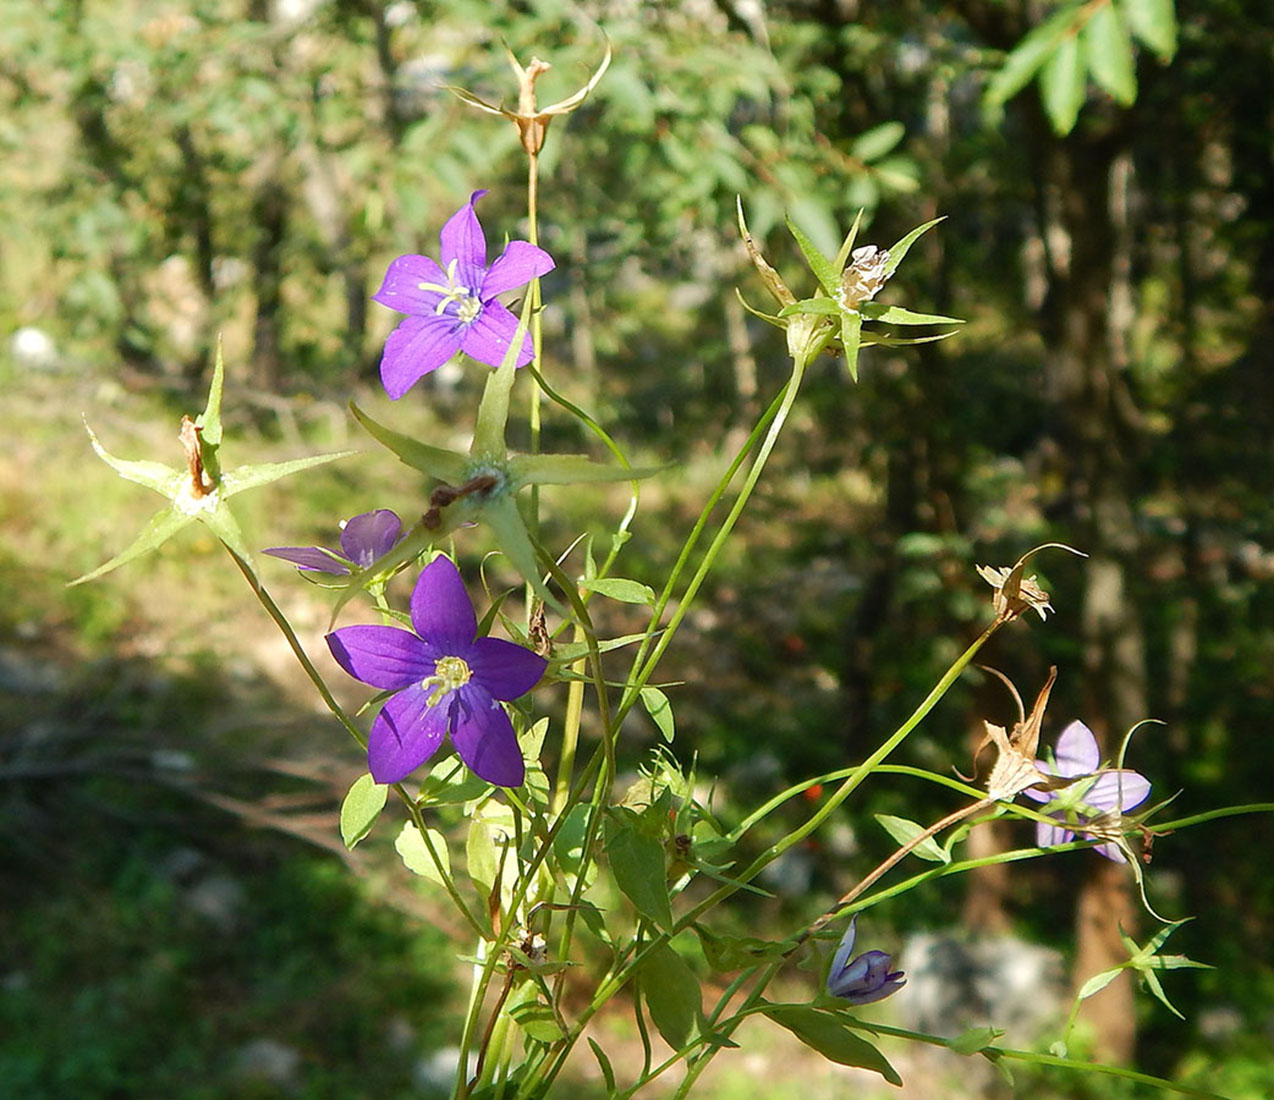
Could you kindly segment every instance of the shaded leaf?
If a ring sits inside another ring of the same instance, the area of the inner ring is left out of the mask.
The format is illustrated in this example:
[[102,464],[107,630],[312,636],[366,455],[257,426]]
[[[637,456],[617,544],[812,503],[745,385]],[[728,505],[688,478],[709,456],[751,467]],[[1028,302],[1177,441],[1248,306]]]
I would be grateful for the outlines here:
[[660,1034],[673,1050],[680,1049],[690,1037],[692,1030],[702,1014],[702,996],[698,979],[685,961],[674,949],[665,944],[650,952],[643,961],[640,969],[642,989],[651,1018]]
[[1081,42],[1088,68],[1095,82],[1112,96],[1119,103],[1126,106],[1135,101],[1137,90],[1133,46],[1121,16],[1113,4],[1108,3],[1096,9],[1081,32]]
[[675,731],[675,721],[670,703],[665,693],[657,687],[646,687],[641,689],[640,696],[641,701],[667,743],[671,743],[674,739]]
[[877,1048],[850,1029],[838,1014],[805,1006],[767,1005],[763,1011],[770,1018],[794,1034],[804,1043],[838,1064],[863,1068],[877,1072],[893,1085],[901,1086],[902,1079]]
[[[901,847],[911,842],[925,830],[917,823],[904,818],[883,814],[875,814],[875,818]],[[951,854],[940,846],[932,836],[922,841],[912,850],[911,854],[928,861],[946,864],[951,862]]]
[[648,586],[629,579],[619,578],[600,578],[581,582],[580,587],[625,603],[651,605],[655,602],[655,595],[652,589]]
[[429,841],[438,857],[438,863],[434,860],[424,839],[414,823],[406,822],[395,842],[395,848],[409,870],[441,885],[444,881],[443,875],[450,876],[450,862],[445,837],[437,830],[427,829]]
[[386,803],[389,785],[377,784],[370,774],[364,774],[354,782],[343,801],[340,813],[340,826],[342,838],[347,848],[351,850],[368,834],[378,818]]
[[612,818],[608,822],[606,852],[617,886],[639,912],[665,930],[672,926],[672,917],[666,878],[666,864],[664,848],[659,838],[640,831],[630,823]]

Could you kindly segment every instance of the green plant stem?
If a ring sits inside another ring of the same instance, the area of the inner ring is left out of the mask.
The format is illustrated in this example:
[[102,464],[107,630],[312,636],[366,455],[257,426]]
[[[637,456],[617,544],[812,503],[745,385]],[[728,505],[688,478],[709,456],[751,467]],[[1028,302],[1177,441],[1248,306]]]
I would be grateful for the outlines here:
[[355,723],[349,717],[331,693],[321,675],[309,658],[286,617],[260,581],[252,567],[228,545],[222,543],[249,584],[258,600],[283,634],[296,658],[328,708],[347,730],[364,751],[367,746],[366,739]]
[[750,499],[788,417],[799,391],[807,360],[795,361],[791,376],[777,399],[777,407],[773,404],[744,445],[710,498],[683,549],[653,612],[647,637],[653,639],[662,613],[671,597],[672,589],[705,525],[708,515],[724,493],[738,468],[754,445],[755,438],[768,419],[768,426],[736,499],[709,546],[680,599],[676,610],[653,644],[644,662],[645,640],[634,661],[625,693],[616,711],[616,720],[621,722],[638,698],[693,604],[699,589],[715,564],[716,560]]

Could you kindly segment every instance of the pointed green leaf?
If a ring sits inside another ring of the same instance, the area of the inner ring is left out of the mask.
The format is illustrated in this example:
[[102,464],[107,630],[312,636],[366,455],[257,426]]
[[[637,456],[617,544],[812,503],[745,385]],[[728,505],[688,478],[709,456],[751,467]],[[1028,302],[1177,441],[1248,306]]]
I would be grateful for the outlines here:
[[1087,980],[1078,992],[1077,999],[1082,1000],[1092,996],[1101,991],[1123,972],[1126,967],[1120,966],[1102,972]]
[[606,854],[617,886],[639,912],[661,928],[669,929],[673,923],[667,885],[667,874],[664,847],[658,838],[640,831],[627,821],[611,818],[607,824]]
[[944,324],[963,324],[964,320],[943,315],[918,313],[899,306],[886,306],[873,302],[864,302],[858,307],[864,319],[885,323],[909,325]]
[[535,550],[516,502],[511,494],[487,502],[479,511],[475,510],[473,515],[487,525],[499,547],[514,568],[526,580],[545,603],[566,614],[566,610],[547,588],[541,576]]
[[674,1051],[684,1046],[702,1015],[702,996],[699,981],[684,959],[666,943],[648,953],[640,967],[641,986],[651,1018],[660,1034]]
[[804,299],[784,307],[777,316],[782,319],[797,315],[840,316],[843,308],[830,298],[824,297],[818,297],[809,299]]
[[470,452],[474,459],[481,461],[503,462],[506,456],[505,428],[508,418],[510,395],[515,380],[517,353],[523,345],[535,295],[527,293],[517,327],[500,366],[488,377],[480,403]]
[[184,514],[170,506],[155,514],[130,546],[102,565],[70,582],[67,587],[79,585],[95,579],[155,549],[178,531],[193,521],[193,516]]
[[839,289],[839,274],[829,259],[821,253],[806,234],[788,217],[786,221],[788,228],[803,254],[812,272],[827,294],[834,297]]
[[1178,32],[1173,0],[1122,0],[1122,5],[1131,33],[1157,53],[1163,62],[1169,62],[1176,52]]
[[[218,334],[214,359],[213,375],[210,386],[208,399],[204,410],[195,420],[196,426],[200,429],[202,442],[215,448],[222,442],[222,426],[220,417],[224,383],[224,364],[221,338]],[[214,476],[217,471],[210,471]]]
[[507,464],[510,474],[518,485],[561,485],[628,481],[646,478],[662,471],[668,467],[632,468],[600,463],[582,455],[540,454],[536,455],[517,455],[509,459]]
[[626,578],[599,578],[591,580],[585,580],[580,583],[580,588],[626,603],[652,606],[655,601],[655,592],[648,586]]
[[928,221],[913,229],[888,248],[889,258],[884,266],[884,273],[886,277],[891,276],[896,270],[914,242],[923,234],[944,220],[945,216]]
[[1006,57],[1004,66],[989,82],[985,98],[990,107],[1000,107],[1023,89],[1053,53],[1061,38],[1075,25],[1081,6],[1079,0],[1072,0],[1025,36],[1022,40]]
[[434,860],[424,839],[413,822],[405,823],[395,843],[395,848],[407,868],[414,873],[441,885],[445,882],[443,875],[450,877],[450,860],[445,838],[438,830],[426,828],[430,843],[438,857],[438,863]]
[[116,458],[106,450],[94,432],[85,420],[85,427],[90,439],[91,446],[97,455],[125,479],[153,490],[170,499],[174,498],[189,475],[170,466],[152,461],[133,461]]
[[[874,814],[876,819],[901,847],[911,842],[924,831],[923,827],[914,821],[886,814]],[[928,861],[942,863],[950,863],[952,855],[941,847],[931,836],[922,841],[913,849],[911,854]]]
[[658,688],[649,686],[641,689],[640,694],[641,701],[667,743],[672,743],[675,735],[675,722],[670,702],[664,692]]
[[588,1036],[588,1041],[600,1067],[606,1089],[606,1095],[611,1096],[616,1095],[617,1091],[616,1080],[613,1068],[608,1057],[594,1038]]
[[368,835],[386,803],[388,791],[388,785],[377,784],[370,774],[364,774],[354,782],[343,801],[340,813],[340,826],[342,838],[347,848],[351,850]]
[[838,281],[843,273],[856,242],[858,233],[865,210],[860,207],[833,261],[834,270],[838,273],[837,277]]
[[1061,135],[1068,134],[1073,128],[1085,98],[1086,86],[1086,70],[1077,34],[1065,34],[1042,69],[1040,77],[1040,92],[1045,109],[1055,132]]
[[892,151],[905,135],[905,126],[899,121],[890,121],[879,125],[858,136],[850,145],[850,155],[863,162],[869,163],[877,160]]
[[199,513],[196,518],[212,531],[256,576],[256,572],[251,551],[233,513],[222,498],[213,509]]
[[392,452],[405,464],[441,481],[452,483],[461,482],[471,461],[467,456],[443,449],[430,446],[394,431],[378,423],[351,401],[350,406],[352,415],[374,438]]
[[862,316],[853,312],[843,312],[841,320],[841,338],[848,369],[854,382],[858,381],[858,372],[857,368],[858,356],[862,333]]
[[1151,970],[1142,970],[1140,974],[1143,981],[1153,995],[1179,1019],[1184,1019],[1182,1013],[1177,1010],[1167,997],[1157,976]]
[[903,1080],[876,1047],[851,1030],[839,1015],[805,1006],[767,1005],[763,1013],[794,1034],[804,1043],[830,1060],[843,1065],[854,1066],[875,1071],[893,1085],[901,1086]]
[[224,474],[220,484],[224,497],[229,498],[240,492],[274,482],[289,475],[359,453],[351,450],[274,463],[239,467]]
[[1081,43],[1088,68],[1095,82],[1112,96],[1116,102],[1126,106],[1134,102],[1137,91],[1133,46],[1120,13],[1111,2],[1097,8],[1081,31]]
[[736,297],[740,303],[747,312],[761,320],[778,327],[785,327],[780,322],[777,315],[768,314],[751,306],[743,296],[741,292],[736,288]]

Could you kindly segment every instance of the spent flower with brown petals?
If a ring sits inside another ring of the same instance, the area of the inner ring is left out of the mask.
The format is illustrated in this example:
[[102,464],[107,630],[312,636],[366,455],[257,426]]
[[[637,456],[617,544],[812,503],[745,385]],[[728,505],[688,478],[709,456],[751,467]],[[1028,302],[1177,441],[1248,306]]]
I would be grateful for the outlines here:
[[551,64],[536,57],[524,68],[506,44],[505,51],[518,82],[519,92],[516,111],[489,103],[465,89],[454,87],[449,89],[465,102],[489,113],[499,115],[511,121],[517,126],[522,146],[529,156],[536,157],[543,146],[549,124],[554,116],[571,113],[581,105],[606,72],[613,55],[608,42],[603,60],[586,84],[571,95],[543,108],[537,107],[534,87],[537,79],[552,68]]
[[1060,548],[1082,557],[1088,557],[1084,553],[1062,543],[1046,543],[1028,550],[1012,567],[976,566],[977,573],[994,589],[993,604],[998,622],[1003,623],[1016,618],[1029,609],[1034,609],[1044,621],[1048,612],[1053,610],[1048,593],[1038,584],[1036,574],[1024,578],[1025,563],[1036,553],[1047,548]]
[[1017,699],[1021,718],[1009,733],[1002,727],[988,721],[984,722],[987,732],[974,754],[975,760],[988,743],[993,743],[999,751],[987,782],[988,797],[997,801],[1011,802],[1024,790],[1055,782],[1054,778],[1041,771],[1037,765],[1036,758],[1042,722],[1052,688],[1058,671],[1054,665],[1028,716],[1022,712],[1021,700],[1010,681],[997,672],[1013,692]]

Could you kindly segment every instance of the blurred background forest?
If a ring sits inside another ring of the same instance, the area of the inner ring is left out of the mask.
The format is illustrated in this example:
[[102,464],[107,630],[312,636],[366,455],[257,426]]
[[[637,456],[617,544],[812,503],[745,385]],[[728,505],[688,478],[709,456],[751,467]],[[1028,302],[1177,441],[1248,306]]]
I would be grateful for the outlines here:
[[[1160,1],[1084,4],[1084,20],[1115,16],[1141,32],[1118,49],[1015,90],[994,83],[1008,52],[1066,4],[1025,0],[691,0],[686,3],[412,0],[0,0],[0,425],[0,826],[0,1094],[43,1098],[431,1095],[436,1053],[454,1042],[447,933],[426,884],[408,883],[386,841],[344,853],[334,814],[360,756],[312,700],[224,555],[202,530],[91,586],[63,586],[124,547],[158,504],[92,457],[81,414],[116,455],[176,462],[178,419],[202,408],[216,333],[225,338],[229,461],[260,461],[363,444],[344,411],[347,397],[443,446],[464,443],[481,375],[443,369],[392,409],[377,390],[376,363],[396,316],[368,301],[394,255],[435,250],[440,223],[480,186],[488,234],[522,235],[525,166],[513,126],[464,105],[446,84],[511,104],[516,94],[501,46],[551,61],[540,102],[572,93],[613,46],[612,67],[581,111],[554,123],[544,152],[541,237],[559,265],[545,283],[546,375],[611,429],[636,463],[678,463],[648,487],[620,572],[656,583],[707,492],[787,375],[782,336],[746,315],[734,292],[769,307],[737,239],[734,196],[742,195],[753,233],[799,294],[813,290],[782,223],[786,212],[829,253],[861,207],[864,240],[883,246],[940,214],[880,299],[970,319],[951,341],[863,353],[858,386],[830,356],[817,363],[749,518],[669,662],[681,758],[720,778],[715,804],[726,818],[790,781],[860,760],[892,730],[985,623],[987,592],[973,564],[1008,565],[1033,544],[1059,539],[1091,554],[1038,561],[1057,615],[1006,629],[983,655],[1029,698],[1059,665],[1045,740],[1079,716],[1112,746],[1135,721],[1153,715],[1128,757],[1180,815],[1270,799],[1274,709],[1274,389],[1268,371],[1274,321],[1274,25],[1263,5],[1203,0]],[[1167,977],[1182,1021],[1120,980],[1093,1002],[1088,1022],[1096,1053],[1245,1100],[1274,1096],[1274,823],[1246,814],[1160,838],[1147,876],[1161,911],[1195,917],[1170,948],[1217,967]],[[935,884],[871,914],[873,943],[1037,946],[1080,981],[1123,957],[1114,923],[1146,938],[1121,871],[1086,852]],[[387,457],[370,453],[236,500],[254,546],[331,544],[338,519],[378,506],[418,514],[429,488]],[[848,807],[838,832],[775,869],[772,902],[740,902],[739,921],[788,926],[891,850],[871,812],[928,820],[950,808],[932,788],[890,776]],[[969,674],[910,741],[898,762],[966,770],[983,720],[1015,717],[1002,685]],[[1087,1079],[972,1080],[958,1064],[938,1095],[1150,1096]],[[545,492],[557,544],[615,523],[624,498]],[[812,1094],[812,1070],[731,1075],[728,1053],[705,1094],[743,1099]],[[328,615],[319,595],[278,562],[264,575],[317,654]],[[1008,987],[954,1002],[959,1024],[987,1017],[1027,1046]],[[593,443],[575,422],[549,417],[547,447],[582,451]],[[975,833],[981,852],[1029,843],[1028,827]],[[1061,977],[1026,993],[1024,1015],[1065,1002]],[[633,719],[626,766],[642,762],[656,732]]]

